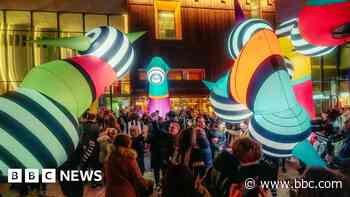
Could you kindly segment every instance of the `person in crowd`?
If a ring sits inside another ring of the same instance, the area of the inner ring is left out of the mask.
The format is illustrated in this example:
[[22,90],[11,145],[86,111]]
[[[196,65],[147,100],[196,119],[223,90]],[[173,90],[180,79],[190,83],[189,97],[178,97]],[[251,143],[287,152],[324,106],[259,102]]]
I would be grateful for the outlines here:
[[222,122],[218,120],[217,120],[211,124],[211,127],[208,134],[208,138],[210,142],[211,150],[212,154],[212,158],[215,158],[225,147],[226,142],[225,129],[224,124],[222,124]]
[[249,135],[249,124],[248,120],[243,120],[245,121],[240,122],[239,127],[239,136],[244,137],[249,137],[250,133]]
[[340,127],[341,130],[344,129],[345,126],[347,121],[350,119],[350,108],[348,107],[347,107],[343,109],[343,111],[339,117]]
[[153,187],[153,182],[142,177],[142,175],[137,163],[137,154],[131,147],[132,142],[130,137],[124,134],[120,134],[116,136],[114,143],[115,150],[112,154],[108,162],[106,174],[106,197],[114,197],[118,196],[123,195],[123,197],[141,197],[148,196],[152,193]]
[[196,123],[196,128],[199,128],[204,130],[206,134],[208,134],[208,130],[209,131],[206,123],[207,123],[206,119],[202,116],[198,116],[196,119],[195,125]]
[[131,147],[136,151],[138,156],[137,161],[138,164],[140,168],[142,175],[144,174],[145,170],[144,156],[145,152],[145,138],[137,126],[132,126],[130,129],[130,134],[132,138],[132,145]]
[[119,113],[119,116],[117,120],[119,125],[120,125],[120,128],[123,133],[127,133],[128,118],[127,118],[128,116],[127,111],[125,109],[121,109]]
[[172,164],[177,165],[184,165],[190,168],[190,164],[192,148],[192,142],[193,132],[193,128],[189,128],[182,130],[179,134],[175,151],[172,157],[172,161],[171,159]]
[[100,169],[100,166],[98,160],[99,149],[99,145],[97,141],[98,135],[99,137],[100,128],[98,124],[96,123],[95,118],[96,118],[94,114],[90,113],[87,116],[87,121],[82,125],[83,129],[82,139],[81,141],[83,154],[81,160],[82,162],[87,164],[87,166],[80,166],[84,168],[83,169],[87,168],[96,169]]
[[[70,170],[79,170],[83,169],[86,164],[86,160],[82,160],[83,154],[83,150],[82,145],[80,142],[77,147],[73,153],[69,156],[66,162],[61,165],[58,169],[59,170],[65,171]],[[60,178],[59,180],[58,178],[62,193],[67,197],[82,197],[84,193],[84,183],[82,180],[74,181],[75,182],[61,180]]]
[[111,154],[114,150],[114,146],[113,143],[118,133],[120,133],[121,132],[116,129],[112,128],[108,128],[101,132],[97,140],[99,144],[100,148],[99,157],[99,161],[103,167],[104,170],[106,166]]
[[[307,187],[300,187],[290,192],[290,197],[326,197],[331,196],[342,197],[346,197],[350,196],[350,191],[349,178],[339,173],[334,173],[336,172],[323,168],[311,168],[306,170],[304,174],[301,178],[304,181],[310,183],[311,181],[316,184],[320,183],[322,181],[326,181],[332,184],[327,188],[323,188],[319,187],[311,189]],[[326,185],[321,187],[327,187]]]
[[338,168],[343,172],[346,174],[350,174],[350,118],[345,124],[344,128],[341,132],[342,138],[344,138],[341,147],[339,151],[335,156],[334,151],[334,146],[328,147],[328,149],[325,158],[328,163],[330,167],[335,168],[333,167]]
[[173,122],[178,122],[176,114],[174,111],[169,111],[166,115],[166,120],[160,124],[160,129],[166,132],[167,131],[169,131],[170,124]]
[[170,165],[168,170],[162,182],[162,187],[161,196],[164,197],[210,197],[210,194],[206,188],[201,184],[201,179],[200,181],[198,177],[197,180],[193,175],[191,171],[187,166],[183,165]]
[[321,123],[320,133],[325,136],[329,136],[334,133],[333,130],[332,122],[331,121],[328,114],[324,112],[322,112],[321,115],[321,121],[320,125]]
[[[88,114],[88,118],[87,123],[83,124],[84,132],[82,135],[82,156],[80,162],[82,163],[78,166],[83,170],[101,170],[102,168],[101,164],[99,161],[99,157],[100,147],[98,141],[99,134],[100,132],[100,128],[96,122],[94,120],[95,116],[93,114],[89,115]],[[100,185],[100,183],[96,182],[92,182],[92,187],[96,187]],[[93,117],[93,120],[90,118]]]
[[183,108],[179,113],[178,123],[179,123],[181,127],[181,131],[182,130],[187,128],[187,123],[188,119],[186,115],[186,112]]
[[177,135],[179,131],[180,127],[177,123],[173,122],[172,122],[169,127],[169,131],[164,132],[163,130],[159,130],[152,136],[149,139],[151,155],[151,167],[153,168],[154,172],[154,176],[156,184],[159,188],[160,184],[160,171],[164,175],[169,164],[171,158],[175,151],[176,147]]
[[190,160],[195,176],[197,176],[204,177],[207,171],[212,165],[213,163],[209,140],[205,131],[203,128],[203,122],[202,122],[203,118],[198,118],[202,120],[196,121],[201,122],[199,126],[198,123],[197,123],[197,127],[193,130],[192,142],[191,161]]
[[141,119],[138,113],[134,112],[133,113],[132,112],[128,118],[128,127],[127,131],[128,130],[127,134],[130,135],[130,129],[133,127],[138,127],[141,132],[142,127],[141,129]]
[[266,163],[260,164],[261,156],[262,158],[261,145],[247,137],[238,137],[232,145],[232,152],[224,151],[218,155],[213,164],[213,166],[208,173],[207,177],[205,181],[205,185],[209,190],[211,194],[215,197],[227,196],[234,193],[239,194],[244,194],[248,196],[253,196],[254,193],[260,193],[259,187],[250,191],[245,191],[241,184],[245,179],[250,178],[259,178],[264,180],[270,177],[270,173],[269,166],[264,164]]
[[120,127],[116,118],[115,117],[114,113],[108,110],[106,110],[103,118],[103,129],[110,128],[117,128],[119,129]]
[[238,130],[237,127],[239,127],[235,124],[229,123],[223,123],[221,124],[225,124],[221,126],[225,127],[226,139],[226,149],[229,150],[231,149],[232,145],[236,138],[237,139],[239,137],[239,133],[236,131]]

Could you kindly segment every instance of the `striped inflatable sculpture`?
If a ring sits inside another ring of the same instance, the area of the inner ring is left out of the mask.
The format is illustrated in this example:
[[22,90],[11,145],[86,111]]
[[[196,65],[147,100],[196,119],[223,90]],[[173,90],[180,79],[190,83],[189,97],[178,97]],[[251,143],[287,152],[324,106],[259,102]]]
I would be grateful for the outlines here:
[[249,29],[248,25],[250,20],[256,21],[255,26],[263,27],[251,33],[247,34],[245,44],[241,49],[233,66],[229,74],[228,85],[229,95],[238,102],[248,107],[253,113],[250,123],[250,133],[252,137],[261,143],[265,154],[275,157],[289,157],[293,155],[304,161],[308,166],[324,166],[324,162],[319,157],[315,151],[306,139],[310,133],[310,119],[306,111],[300,106],[295,97],[290,81],[290,77],[288,73],[278,39],[271,27],[263,28],[268,22],[264,22],[258,25],[256,19],[250,19],[241,23],[233,29]]
[[[23,81],[20,87],[16,91],[7,93],[0,97],[0,177],[6,177],[8,168],[32,168],[36,169],[49,168],[55,168],[61,165],[75,149],[79,140],[78,123],[77,119],[88,109],[92,102],[104,93],[104,89],[126,73],[130,68],[134,56],[133,50],[127,37],[119,31],[111,27],[101,27],[88,32],[85,37],[73,38],[66,38],[55,40],[46,40],[34,41],[42,44],[69,47],[79,50],[80,55],[63,60],[58,60],[39,65],[32,69]],[[130,41],[134,41],[144,33],[134,33],[128,35]]]
[[299,25],[300,33],[304,39],[313,44],[313,45],[334,47],[338,46],[350,41],[350,0],[308,0],[305,5],[300,12],[298,17],[299,19]]
[[303,38],[300,34],[298,22],[298,18],[294,18],[284,22],[279,25],[276,30],[276,33],[279,38],[288,37],[291,41],[295,51],[303,55],[307,56],[316,57],[323,56],[331,52],[335,49],[335,47],[319,46],[318,46],[311,44]]
[[226,74],[216,82],[215,83],[207,81],[203,81],[203,82],[208,88],[211,92],[210,93],[209,99],[210,103],[212,106],[215,114],[221,119],[225,122],[229,123],[233,123],[236,124],[248,119],[252,116],[252,112],[245,106],[231,99],[228,94],[227,84],[228,82],[228,74]]

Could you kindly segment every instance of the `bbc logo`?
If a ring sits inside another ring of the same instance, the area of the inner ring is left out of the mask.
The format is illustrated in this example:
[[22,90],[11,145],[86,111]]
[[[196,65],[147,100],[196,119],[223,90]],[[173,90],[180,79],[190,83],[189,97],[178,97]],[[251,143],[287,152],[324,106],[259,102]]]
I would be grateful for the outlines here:
[[[26,170],[18,169],[8,169],[8,183],[21,183],[24,181],[25,184],[26,183],[40,183],[38,182],[47,183],[55,183],[56,181],[56,169],[42,169],[41,171],[41,175],[40,177],[39,169],[24,169]],[[23,179],[23,170],[24,172],[24,180]],[[40,178],[41,176],[41,180],[39,180]]]
[[26,170],[18,169],[8,169],[8,183],[40,183],[38,182],[47,183],[55,183],[57,178],[60,181],[69,181],[74,182],[81,181],[85,182],[86,181],[94,181],[98,182],[103,180],[103,174],[101,170],[69,170],[63,171],[65,170],[60,170],[56,171],[56,169],[24,169]]

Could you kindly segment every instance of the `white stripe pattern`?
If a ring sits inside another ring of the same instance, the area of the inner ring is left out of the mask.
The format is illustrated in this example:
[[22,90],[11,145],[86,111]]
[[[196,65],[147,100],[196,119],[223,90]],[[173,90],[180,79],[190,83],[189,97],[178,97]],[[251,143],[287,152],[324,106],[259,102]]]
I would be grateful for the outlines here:
[[[12,117],[21,117],[16,119],[20,123],[26,127],[50,152],[55,159],[58,164],[61,164],[66,161],[67,157],[68,157],[64,149],[56,137],[52,134],[48,128],[29,112],[20,106],[13,102],[7,99],[0,97],[0,102],[2,107],[1,110],[2,110]],[[33,150],[36,151],[41,151],[39,150]]]

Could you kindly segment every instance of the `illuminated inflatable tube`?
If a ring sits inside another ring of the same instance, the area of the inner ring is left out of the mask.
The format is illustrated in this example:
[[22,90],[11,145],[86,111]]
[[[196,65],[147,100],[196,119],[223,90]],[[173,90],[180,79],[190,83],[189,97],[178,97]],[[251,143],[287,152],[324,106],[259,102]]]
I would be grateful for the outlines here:
[[[82,55],[62,60],[58,60],[37,66],[28,73],[20,87],[14,92],[7,93],[0,97],[0,178],[7,177],[7,168],[32,168],[36,169],[49,168],[56,168],[62,164],[74,150],[78,143],[79,139],[77,120],[82,114],[91,104],[93,100],[99,97],[103,92],[104,88],[112,84],[116,77],[117,73],[125,67],[128,67],[128,61],[123,61],[113,68],[101,57],[89,55]],[[84,37],[80,38],[65,38],[61,41],[63,46],[74,48],[81,50],[87,49],[92,44],[97,47],[98,42],[90,42],[90,39]],[[60,46],[60,40],[40,40],[38,43],[54,46]],[[140,34],[133,34],[129,37],[134,41],[144,33]],[[125,56],[130,57],[125,52]]]
[[283,22],[280,24],[278,26],[275,32],[278,38],[281,37],[290,36],[290,33],[294,27],[297,23],[297,19],[295,18],[293,18],[288,20],[284,22]]
[[96,57],[90,56],[80,56],[67,59],[68,60],[58,60],[37,66],[33,69],[31,71],[23,81],[21,87],[35,90],[43,94],[48,96],[57,102],[61,104],[75,116],[78,117],[83,114],[86,109],[90,106],[93,100],[103,94],[105,85],[113,83],[115,79],[115,73],[111,67]]
[[228,74],[224,74],[226,75],[221,78],[215,83],[210,82],[206,81],[203,81],[206,86],[208,87],[211,92],[209,98],[209,100],[213,108],[215,114],[221,119],[225,122],[230,123],[239,123],[250,118],[252,116],[252,112],[248,110],[249,109],[245,106],[231,99],[228,95],[227,88]]
[[97,57],[101,59],[113,67],[117,74],[117,78],[120,78],[126,74],[130,67],[134,56],[134,52],[125,34],[112,27],[107,27],[105,26],[103,27],[96,28],[88,32],[85,36],[90,38],[92,43],[88,49],[83,51],[79,51],[79,54],[84,55],[88,55]]
[[[284,62],[277,37],[271,30],[265,29],[255,33],[242,50],[230,73],[229,82],[229,92],[232,97],[241,103],[247,105],[253,114],[250,125],[250,133],[252,137],[261,143],[265,154],[275,157],[288,157],[294,155],[310,166],[324,166],[324,162],[319,157],[316,151],[309,146],[305,139],[310,135],[310,120],[308,115],[304,109],[298,104],[292,90],[289,77],[285,67]],[[308,149],[301,151],[301,146]],[[259,48],[259,53],[256,53],[256,48]]]
[[293,28],[291,32],[291,40],[294,47],[297,52],[304,55],[308,56],[315,57],[323,56],[330,53],[331,52],[336,48],[334,47],[320,46],[316,46],[311,44],[303,38],[300,34],[299,29],[297,23]]
[[170,102],[168,86],[168,82],[167,75],[170,68],[169,67],[162,58],[158,57],[154,57],[149,64],[146,69],[147,73],[147,77],[149,84],[149,98],[148,109],[149,113],[156,112],[154,111],[159,111],[161,116],[165,117],[166,113],[170,111]]
[[350,21],[350,2],[347,0],[309,0],[299,13],[299,24],[300,32],[303,38],[314,45],[323,46],[338,46],[350,41],[350,27],[349,29]]
[[235,25],[228,38],[227,47],[228,54],[232,59],[236,59],[238,56],[241,50],[250,38],[258,31],[262,29],[268,29],[272,30],[272,28],[270,24],[266,21],[261,19],[249,19]]
[[[286,65],[288,72],[292,77],[292,81],[291,82],[293,86],[293,90],[295,95],[298,102],[308,113],[312,120],[315,118],[315,108],[313,98],[312,84],[311,77],[311,61],[310,57],[305,56],[301,54],[294,50],[294,47],[292,43],[290,34],[293,29],[297,24],[297,19],[294,18],[280,24],[276,30],[276,35],[278,36],[280,45],[285,59]],[[292,71],[288,68],[293,68],[293,74],[291,75]]]
[[23,88],[19,88],[17,91],[4,94],[0,99],[0,132],[1,145],[0,148],[0,176],[7,176],[7,168],[33,168],[37,169],[48,168],[55,168],[63,163],[76,147],[79,140],[78,127],[78,123],[74,116],[61,105],[48,97],[34,90]]
[[294,73],[294,68],[293,64],[289,59],[288,57],[284,57],[284,60],[285,66],[290,77],[292,80]]

